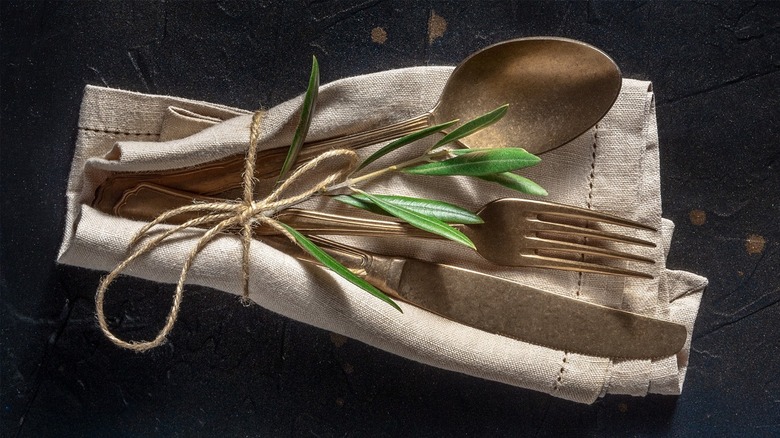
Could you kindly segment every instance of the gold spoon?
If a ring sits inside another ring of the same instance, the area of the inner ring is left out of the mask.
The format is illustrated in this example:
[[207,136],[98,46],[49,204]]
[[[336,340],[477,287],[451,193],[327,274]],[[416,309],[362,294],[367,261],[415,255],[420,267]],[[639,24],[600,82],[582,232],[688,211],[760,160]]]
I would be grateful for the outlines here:
[[622,84],[620,70],[613,60],[600,50],[583,42],[557,37],[534,37],[506,41],[492,45],[469,56],[451,74],[436,105],[426,113],[395,124],[356,134],[309,143],[306,147],[357,148],[399,137],[423,128],[456,119],[463,121],[472,119],[505,104],[509,104],[508,112],[501,121],[461,140],[469,148],[482,148],[507,146],[522,147],[534,154],[539,154],[556,148],[572,140],[595,125],[612,106],[618,95]]
[[[451,74],[436,105],[429,112],[402,122],[357,134],[306,143],[298,159],[299,163],[313,158],[325,151],[335,148],[361,148],[405,135],[423,128],[455,119],[468,120],[508,103],[508,111],[502,120],[461,140],[467,146],[473,148],[510,146],[524,148],[532,153],[539,154],[561,146],[588,130],[604,116],[616,99],[622,84],[619,68],[605,53],[585,43],[563,38],[535,37],[507,41],[490,46],[468,57]],[[235,156],[191,168],[147,173],[123,173],[110,177],[97,189],[93,204],[99,208],[110,208],[118,202],[118,195],[140,183],[146,182],[208,196],[226,197],[226,192],[241,187],[244,156]],[[256,178],[275,178],[286,155],[286,148],[264,150],[258,154]]]

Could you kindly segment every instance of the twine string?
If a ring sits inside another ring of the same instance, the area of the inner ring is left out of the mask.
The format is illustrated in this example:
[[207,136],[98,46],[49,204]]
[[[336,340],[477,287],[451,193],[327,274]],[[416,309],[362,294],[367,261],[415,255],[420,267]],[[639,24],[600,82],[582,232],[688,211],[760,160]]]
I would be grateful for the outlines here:
[[[250,264],[250,250],[253,226],[268,225],[298,245],[297,241],[273,216],[278,212],[309,198],[347,176],[357,164],[357,155],[353,150],[341,149],[327,151],[297,169],[265,198],[260,200],[254,200],[256,154],[261,134],[262,120],[266,112],[256,111],[253,116],[250,128],[250,136],[243,175],[243,198],[240,202],[231,201],[195,204],[177,208],[164,212],[140,229],[134,236],[129,246],[135,250],[102,279],[96,294],[96,311],[99,326],[106,337],[118,346],[139,352],[155,348],[163,343],[175,324],[182,303],[184,286],[190,269],[196,257],[216,237],[226,231],[239,227],[242,244],[242,303],[249,304]],[[105,296],[109,286],[133,261],[158,247],[171,236],[188,228],[212,225],[199,239],[184,261],[173,297],[173,301],[163,327],[151,341],[127,341],[119,338],[110,330],[104,311]],[[325,161],[336,157],[345,157],[348,161],[347,165],[327,176],[301,193],[283,198],[279,198],[293,183]],[[182,213],[197,213],[201,215],[153,236],[151,229]]]

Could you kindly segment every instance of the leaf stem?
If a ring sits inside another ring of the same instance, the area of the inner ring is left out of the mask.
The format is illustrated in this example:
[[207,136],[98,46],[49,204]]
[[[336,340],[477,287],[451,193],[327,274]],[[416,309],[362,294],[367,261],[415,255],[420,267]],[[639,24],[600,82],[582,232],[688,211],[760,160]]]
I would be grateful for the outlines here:
[[341,183],[337,184],[325,189],[324,192],[332,192],[347,187],[351,187],[358,183],[373,179],[390,172],[399,170],[425,162],[429,162],[437,159],[446,157],[450,152],[447,150],[439,150],[434,152],[430,152],[425,154],[403,162],[357,177],[349,178]]

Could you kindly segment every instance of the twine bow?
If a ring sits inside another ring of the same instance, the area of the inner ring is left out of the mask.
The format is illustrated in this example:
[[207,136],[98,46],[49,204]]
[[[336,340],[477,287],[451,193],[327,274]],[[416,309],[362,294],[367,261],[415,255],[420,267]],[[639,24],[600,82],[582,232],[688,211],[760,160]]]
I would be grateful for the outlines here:
[[[255,162],[264,111],[257,111],[253,115],[243,177],[243,200],[239,202],[217,202],[189,205],[164,212],[137,232],[129,246],[138,248],[101,280],[96,295],[96,312],[99,325],[105,336],[118,346],[136,351],[144,351],[161,345],[174,326],[182,303],[184,285],[192,263],[204,247],[223,231],[240,227],[242,244],[243,299],[245,303],[249,301],[249,254],[253,226],[265,224],[272,227],[297,244],[295,238],[273,218],[274,214],[285,208],[298,203],[329,186],[349,173],[357,163],[357,155],[353,150],[341,149],[325,152],[298,169],[263,200],[254,200]],[[125,341],[113,334],[108,326],[104,311],[104,302],[107,288],[122,271],[136,259],[159,246],[165,239],[182,230],[215,222],[213,226],[207,230],[190,252],[183,265],[174,295],[173,302],[164,326],[152,341]],[[280,199],[281,194],[298,179],[324,161],[337,156],[343,156],[349,159],[348,165],[330,175],[300,194]],[[150,239],[139,246],[139,242],[150,234],[153,227],[181,214],[193,212],[202,213],[199,217],[189,220]]]

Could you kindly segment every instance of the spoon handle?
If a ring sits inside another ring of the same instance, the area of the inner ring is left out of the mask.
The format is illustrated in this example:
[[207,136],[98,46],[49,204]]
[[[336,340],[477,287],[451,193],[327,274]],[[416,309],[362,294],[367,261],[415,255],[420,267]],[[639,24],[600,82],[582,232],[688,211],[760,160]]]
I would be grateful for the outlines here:
[[[92,204],[100,209],[109,209],[118,202],[117,196],[141,183],[149,183],[209,196],[233,197],[234,193],[242,184],[243,156],[233,156],[196,167],[157,172],[139,173],[124,173],[111,176],[99,186]],[[400,137],[429,126],[430,112],[410,119],[358,133],[305,143],[296,163],[300,165],[331,149],[346,148],[357,149]],[[255,176],[261,180],[274,177],[278,174],[282,161],[286,155],[286,148],[275,148],[258,152]]]
[[309,148],[326,150],[331,149],[357,149],[401,137],[430,126],[430,113],[426,113],[421,115],[399,122],[352,134],[340,136],[318,141],[308,142],[304,144],[304,148]]

